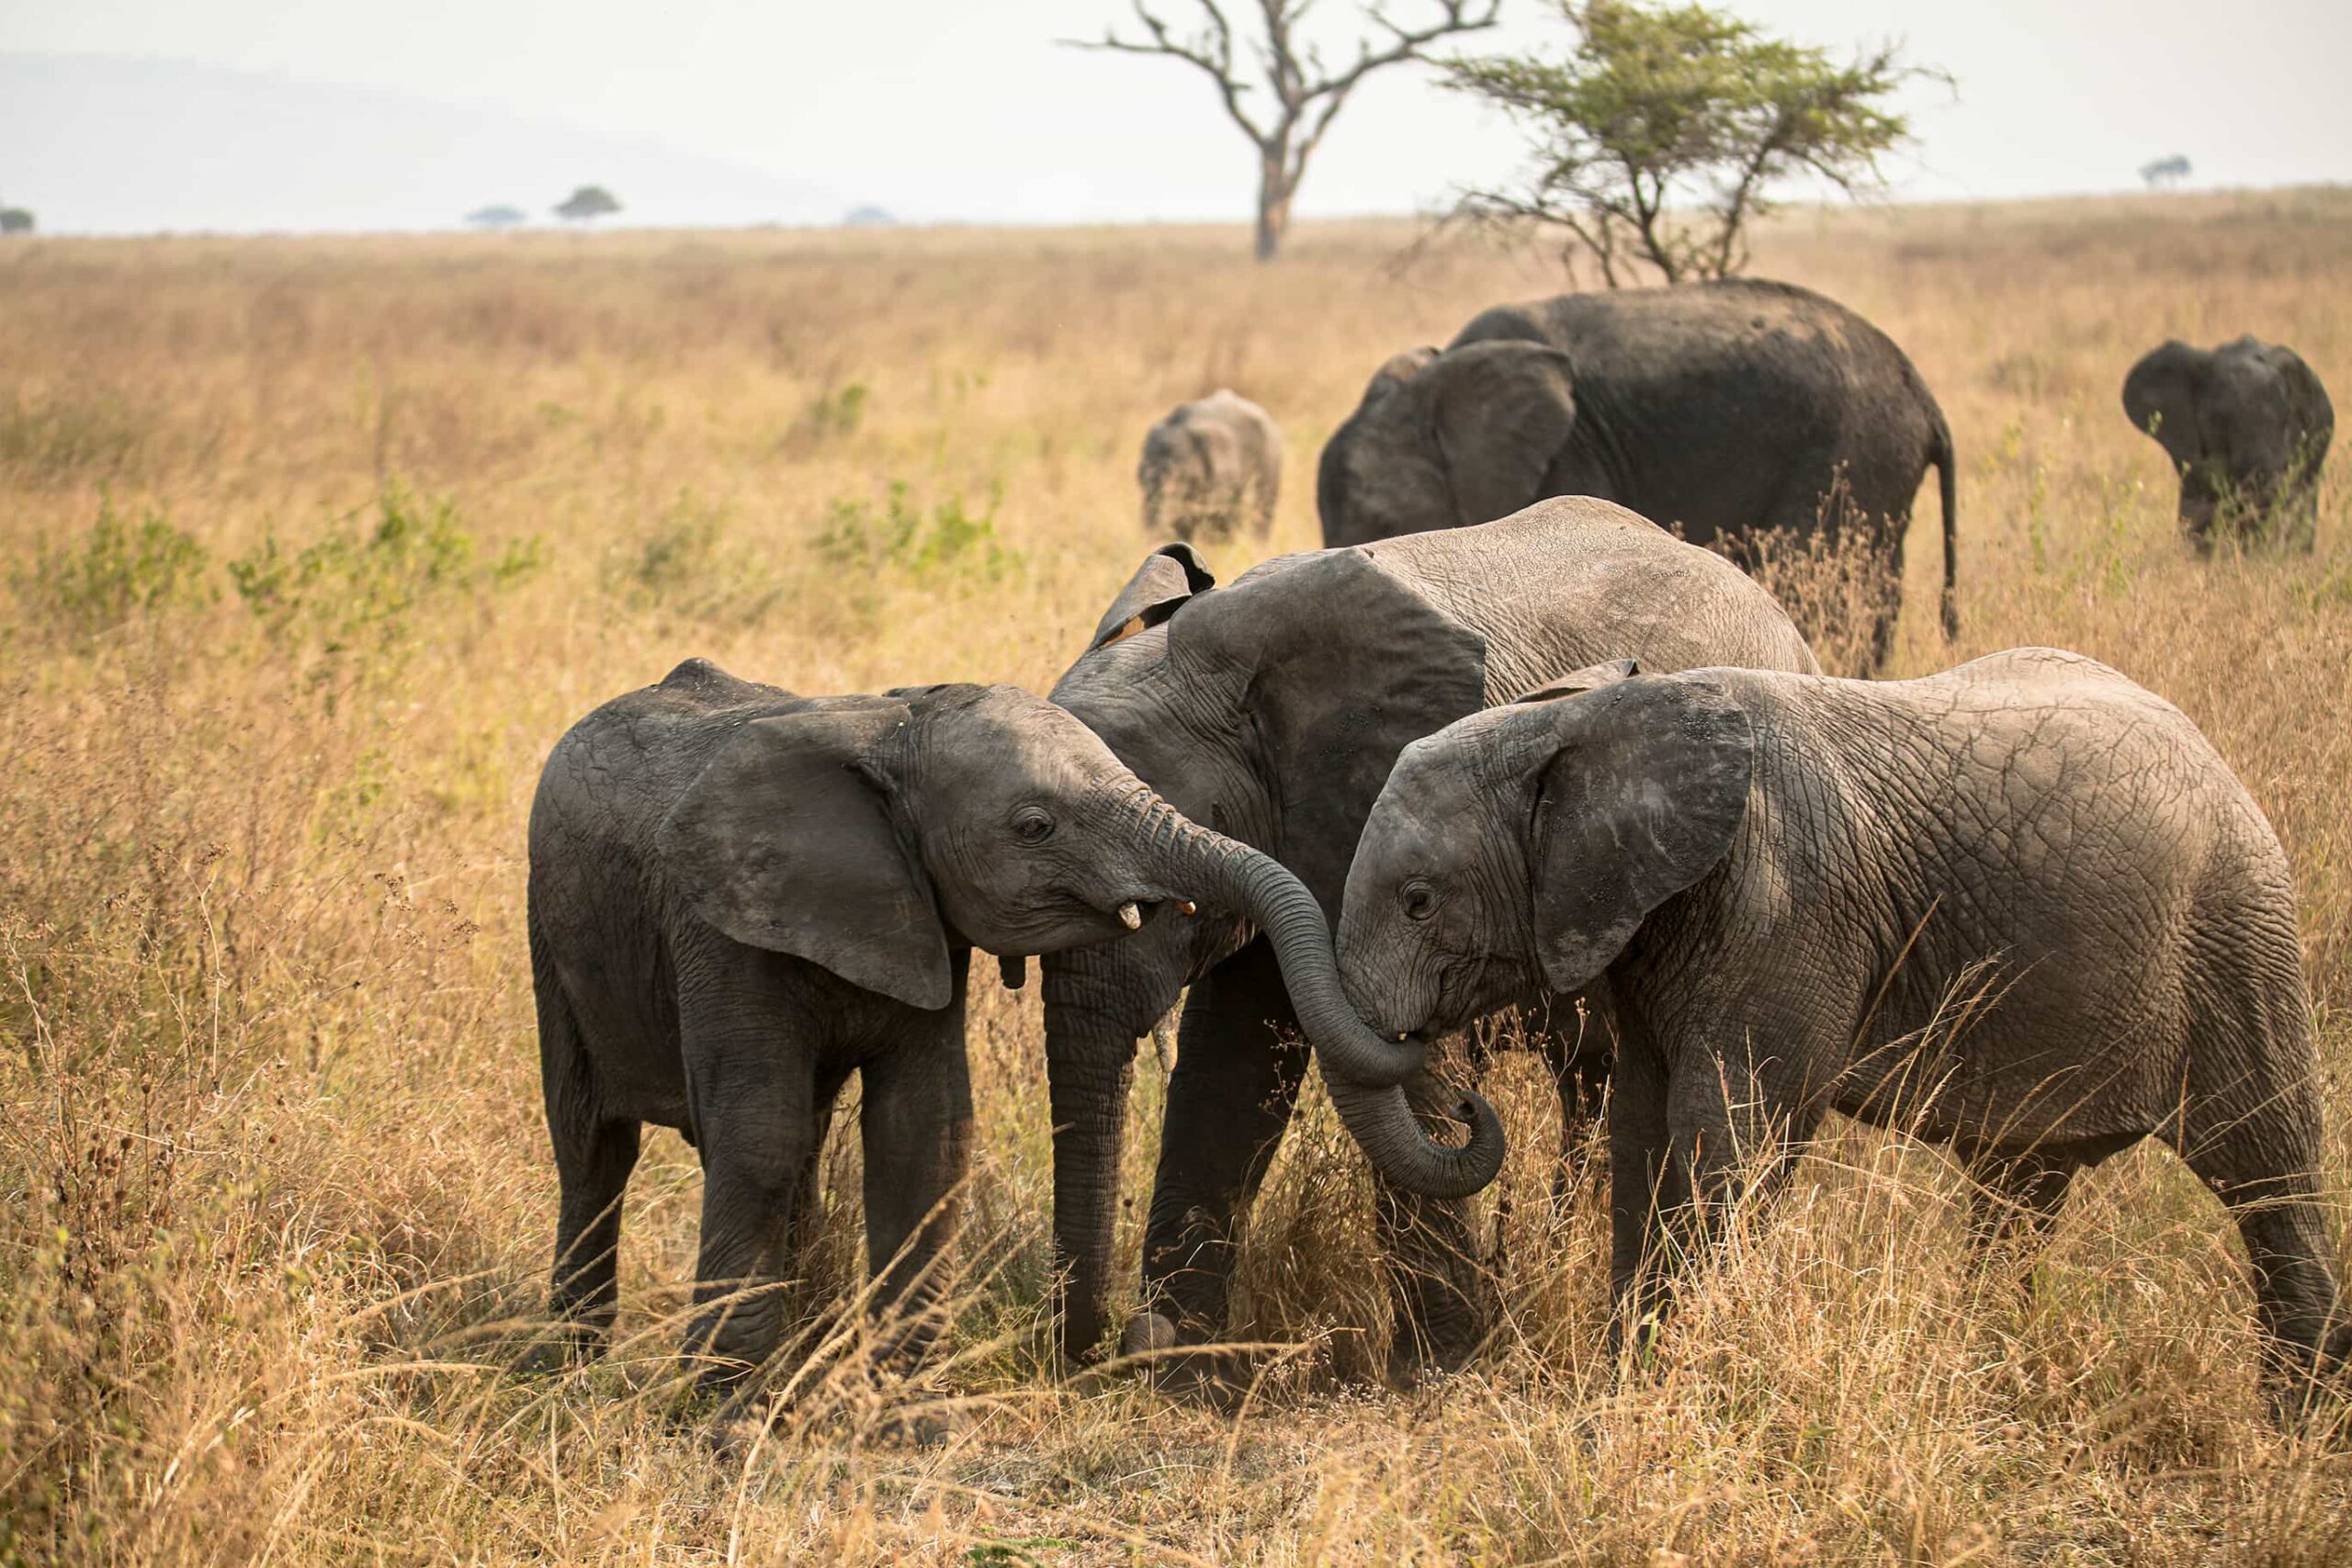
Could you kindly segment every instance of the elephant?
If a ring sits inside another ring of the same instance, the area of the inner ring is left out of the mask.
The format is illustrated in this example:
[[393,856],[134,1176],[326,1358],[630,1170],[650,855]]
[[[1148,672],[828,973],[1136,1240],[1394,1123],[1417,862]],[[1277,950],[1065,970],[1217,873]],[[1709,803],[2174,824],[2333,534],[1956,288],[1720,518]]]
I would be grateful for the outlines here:
[[2319,476],[2333,434],[2333,406],[2319,378],[2293,350],[2266,344],[2249,334],[2208,351],[2170,340],[2134,364],[2122,385],[2122,405],[2133,426],[2159,442],[2179,478],[2178,522],[2199,554],[2210,554],[2217,533],[2258,535],[2275,524],[2284,537],[2308,550],[2313,547]]
[[2235,1217],[2249,1254],[2271,1372],[2300,1382],[2352,1351],[2318,1189],[2322,1111],[2288,859],[2252,795],[2182,712],[2107,667],[2072,652],[2021,648],[1920,679],[1884,683],[1728,669],[1648,674],[1634,660],[1584,670],[1407,747],[1371,812],[1349,874],[1337,941],[1343,982],[1372,1030],[1396,1042],[1429,1036],[1532,987],[1598,997],[1617,1040],[1608,1109],[1615,1324],[1645,1324],[1668,1304],[1668,1262],[1702,1248],[1722,1204],[1744,1192],[1770,1193],[1828,1110],[1948,1144],[1978,1180],[1978,1233],[2030,1241],[2054,1214],[2075,1174],[2151,1135],[2169,1143]]
[[530,817],[527,918],[548,1122],[561,1186],[551,1305],[579,1348],[600,1345],[613,1315],[621,1201],[647,1122],[682,1131],[706,1174],[690,1346],[713,1386],[735,1382],[775,1348],[782,1320],[775,1282],[788,1260],[831,1106],[852,1070],[861,1077],[866,1241],[886,1357],[917,1358],[938,1331],[937,1273],[971,1143],[972,1101],[962,1026],[970,948],[999,953],[1006,984],[1018,984],[1027,957],[1182,921],[1194,896],[1266,923],[1324,1051],[1355,1052],[1326,1068],[1349,1124],[1377,1145],[1388,1128],[1385,1167],[1399,1182],[1441,1192],[1476,1190],[1501,1163],[1500,1124],[1475,1095],[1454,1103],[1473,1134],[1461,1149],[1430,1144],[1396,1085],[1413,1064],[1363,1033],[1339,990],[1323,910],[1270,858],[1184,821],[1069,714],[1015,688],[942,685],[873,696],[805,697],[738,679],[697,659],[589,714],[560,740],[545,767]]
[[1137,470],[1146,532],[1183,541],[1225,539],[1246,528],[1261,540],[1270,535],[1280,485],[1283,457],[1277,426],[1263,408],[1227,389],[1178,406],[1148,432]]
[[[1259,848],[1295,873],[1328,913],[1334,913],[1359,829],[1398,749],[1453,718],[1509,697],[1552,668],[1631,645],[1665,668],[1728,662],[1801,671],[1818,666],[1772,596],[1726,561],[1606,501],[1562,497],[1482,526],[1276,558],[1222,588],[1192,546],[1173,544],[1147,556],[1051,694],[1188,818]],[[1120,1341],[1127,1351],[1204,1345],[1222,1329],[1235,1234],[1289,1120],[1305,1063],[1283,1040],[1304,1007],[1244,908],[1210,898],[1195,918],[1046,959],[1042,983],[1054,1143],[1054,1217],[1062,1351],[1085,1360],[1102,1337],[1125,1110],[1138,1038],[1185,996],[1145,1245],[1142,1305]],[[1482,1335],[1477,1282],[1464,1262],[1464,1215],[1381,1188],[1384,1231],[1419,1265],[1390,1272],[1402,1333],[1391,1363],[1400,1374],[1463,1361]],[[1574,1032],[1548,1045],[1566,1101],[1581,1097],[1585,1067],[1569,1057]],[[1417,1106],[1442,1106],[1448,1092],[1426,1073],[1408,1086]]]
[[[1905,354],[1871,322],[1825,297],[1783,283],[1732,279],[1663,288],[1577,294],[1491,308],[1472,320],[1443,350],[1425,348],[1392,357],[1321,452],[1317,501],[1327,547],[1487,522],[1545,497],[1584,493],[1615,501],[1757,570],[1773,549],[1813,542],[1867,552],[1860,591],[1871,603],[1866,673],[1883,666],[1901,602],[1904,531],[1927,468],[1939,469],[1944,559],[1941,619],[1947,639],[1956,632],[1955,472],[1951,434],[1937,402]],[[1863,628],[1840,626],[1829,604],[1800,601],[1791,608],[1815,645],[1833,632],[1862,640]]]

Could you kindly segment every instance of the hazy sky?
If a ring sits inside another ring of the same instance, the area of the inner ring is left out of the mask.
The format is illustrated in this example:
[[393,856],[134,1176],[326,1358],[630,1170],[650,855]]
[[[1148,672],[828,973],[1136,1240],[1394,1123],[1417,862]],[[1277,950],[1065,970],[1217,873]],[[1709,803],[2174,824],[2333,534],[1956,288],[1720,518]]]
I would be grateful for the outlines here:
[[[428,97],[578,131],[594,146],[649,142],[823,193],[820,201],[876,201],[908,217],[1027,220],[1246,216],[1253,175],[1250,155],[1198,73],[1175,62],[1082,54],[1052,44],[1124,17],[1125,0],[407,0],[363,6],[338,0],[0,0],[0,51],[157,56],[322,84]],[[1921,143],[1897,168],[1899,194],[1920,197],[1994,197],[2123,188],[2146,159],[2179,151],[2194,160],[2199,186],[2352,180],[2352,2],[2327,0],[1731,0],[1738,13],[1798,39],[1839,47],[1891,36],[1958,78],[1957,92],[1923,85],[1908,96]],[[1409,70],[1377,79],[1352,103],[1310,175],[1299,208],[1309,214],[1407,210],[1441,197],[1454,181],[1498,176],[1513,165],[1518,142],[1507,127]],[[0,106],[0,198],[45,186],[55,209],[74,151],[57,125]],[[1506,28],[1474,40],[1478,47],[1563,37],[1546,0],[1505,0]],[[165,133],[137,148],[162,186],[210,176],[175,163],[205,152]],[[1337,41],[1353,36],[1353,4],[1322,0],[1319,26]],[[1428,14],[1427,0],[1391,0],[1399,17]],[[1193,0],[1156,0],[1164,15],[1186,15]],[[437,188],[423,211],[450,210]]]

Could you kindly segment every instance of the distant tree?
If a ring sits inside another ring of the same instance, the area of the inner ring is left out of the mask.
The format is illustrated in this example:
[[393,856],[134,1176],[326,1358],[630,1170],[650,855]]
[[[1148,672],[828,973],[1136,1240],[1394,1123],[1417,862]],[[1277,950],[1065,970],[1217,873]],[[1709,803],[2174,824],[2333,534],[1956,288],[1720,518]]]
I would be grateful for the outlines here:
[[1309,160],[1351,93],[1371,73],[1425,56],[1427,47],[1440,39],[1495,26],[1499,0],[1436,0],[1440,14],[1421,27],[1406,27],[1390,20],[1376,3],[1364,8],[1365,21],[1386,35],[1381,39],[1357,42],[1354,59],[1342,69],[1327,68],[1321,49],[1297,31],[1316,0],[1258,0],[1264,37],[1250,40],[1266,98],[1250,97],[1261,85],[1245,80],[1236,60],[1235,30],[1219,0],[1194,0],[1204,17],[1201,31],[1182,38],[1145,0],[1130,0],[1147,39],[1131,40],[1108,30],[1101,40],[1063,40],[1074,48],[1169,57],[1197,67],[1214,81],[1227,114],[1254,146],[1260,165],[1255,253],[1261,262],[1275,257],[1289,223],[1293,201]]
[[17,234],[32,232],[35,227],[35,215],[26,208],[0,208],[0,234]]
[[2172,188],[2188,178],[2192,172],[2190,161],[2185,154],[2173,154],[2143,165],[2137,173],[2151,190]]
[[621,204],[610,192],[601,186],[590,185],[577,187],[571,195],[552,209],[556,215],[568,220],[584,221],[622,210]]
[[502,204],[484,207],[466,215],[464,221],[470,227],[491,230],[502,230],[519,225],[527,220],[527,214],[520,208]]
[[845,213],[841,221],[844,227],[878,227],[895,225],[896,220],[888,210],[877,205],[866,204],[854,207]]
[[1883,186],[1879,156],[1909,141],[1909,124],[1886,103],[1906,81],[1942,73],[1905,64],[1890,44],[1838,64],[1823,51],[1773,38],[1748,23],[1698,4],[1663,5],[1630,0],[1560,0],[1558,10],[1578,37],[1566,55],[1458,59],[1445,63],[1446,85],[1501,107],[1531,134],[1536,158],[1525,181],[1515,188],[1470,190],[1453,216],[1566,230],[1568,264],[1589,254],[1611,288],[1636,280],[1645,265],[1668,282],[1734,275],[1747,265],[1748,227],[1775,209],[1775,188],[1804,175],[1852,198]]

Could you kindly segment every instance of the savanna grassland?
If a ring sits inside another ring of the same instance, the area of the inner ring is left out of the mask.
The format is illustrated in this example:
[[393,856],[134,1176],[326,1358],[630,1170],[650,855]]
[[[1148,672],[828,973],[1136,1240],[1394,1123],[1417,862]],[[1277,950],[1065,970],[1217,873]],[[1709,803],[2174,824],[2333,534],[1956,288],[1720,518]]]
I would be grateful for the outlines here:
[[[808,693],[965,678],[1048,687],[1141,552],[1132,467],[1144,427],[1174,400],[1231,383],[1283,422],[1290,473],[1272,549],[1314,545],[1313,458],[1384,356],[1561,280],[1547,255],[1444,247],[1396,265],[1408,228],[1307,225],[1279,265],[1252,265],[1240,231],[529,235],[338,241],[13,242],[0,249],[0,544],[6,685],[0,743],[0,1562],[2327,1562],[2352,1560],[2352,1422],[2335,1410],[2292,1437],[2266,1424],[2235,1231],[2168,1153],[2138,1149],[2081,1183],[2032,1291],[1971,1269],[1961,1186],[1941,1156],[1894,1136],[1841,1132],[1692,1292],[1650,1370],[1620,1382],[1603,1358],[1605,1214],[1589,1148],[1554,1202],[1559,1136],[1544,1074],[1507,1057],[1489,1080],[1515,1144],[1496,1197],[1509,1327],[1470,1374],[1401,1394],[1366,1381],[1385,1325],[1363,1175],[1318,1099],[1286,1147],[1249,1235],[1241,1333],[1289,1348],[1238,1420],[1168,1401],[1122,1377],[1073,1385],[1048,1360],[1048,1133],[1035,991],[979,995],[970,1030],[981,1118],[953,1358],[910,1386],[869,1390],[829,1302],[859,1274],[854,1119],[838,1119],[802,1346],[763,1440],[715,1453],[676,1384],[677,1308],[691,1269],[699,1179],[691,1150],[656,1133],[627,1201],[622,1326],[611,1359],[560,1377],[511,1371],[540,1306],[554,1213],[523,939],[523,822],[538,761],[574,716],[693,654]],[[2352,193],[1794,215],[1762,235],[1755,271],[1820,287],[1888,329],[1938,391],[1962,451],[1962,641],[1906,615],[1897,673],[2024,642],[2086,650],[2177,701],[2207,729],[2267,807],[2293,856],[2330,1100],[2330,1192],[2352,1193],[2352,462],[2324,486],[2316,555],[2191,560],[2176,540],[2164,460],[2117,407],[2123,369],[2164,336],[2285,340],[2352,397]],[[1128,1261],[1154,1156],[1159,1066],[1146,1047],[1130,1145]],[[944,1447],[895,1441],[890,1412],[926,1400],[955,1408]],[[1913,604],[1933,606],[1934,532],[1914,530]]]

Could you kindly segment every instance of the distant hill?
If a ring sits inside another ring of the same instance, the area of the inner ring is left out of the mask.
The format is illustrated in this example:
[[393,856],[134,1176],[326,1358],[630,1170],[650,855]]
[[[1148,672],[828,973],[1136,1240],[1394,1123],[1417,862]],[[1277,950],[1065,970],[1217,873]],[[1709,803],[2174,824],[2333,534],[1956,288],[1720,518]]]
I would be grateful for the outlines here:
[[832,223],[847,204],[841,193],[698,154],[514,116],[494,107],[374,90],[332,86],[171,60],[122,56],[0,53],[0,145],[7,201],[36,211],[43,233],[448,229],[492,200],[519,202],[546,222],[546,209],[584,183],[605,185],[625,202],[624,225]]

